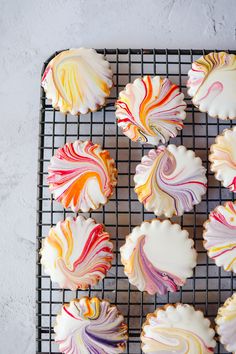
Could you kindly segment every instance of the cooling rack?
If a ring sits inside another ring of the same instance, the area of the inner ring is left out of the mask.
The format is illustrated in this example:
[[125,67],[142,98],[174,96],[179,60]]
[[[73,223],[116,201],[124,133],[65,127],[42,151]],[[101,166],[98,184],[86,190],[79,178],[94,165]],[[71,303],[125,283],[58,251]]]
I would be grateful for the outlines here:
[[[147,313],[153,312],[156,307],[168,303],[182,302],[192,304],[203,312],[213,323],[218,308],[232,293],[235,286],[235,275],[217,267],[207,256],[202,244],[202,226],[209,213],[215,206],[228,200],[233,200],[233,194],[220,185],[209,170],[208,155],[210,145],[214,142],[215,136],[234,124],[230,121],[220,121],[198,111],[191,103],[186,91],[187,73],[191,66],[191,62],[210,51],[200,50],[124,49],[99,49],[98,52],[104,54],[111,65],[114,75],[114,87],[105,107],[97,112],[77,117],[62,114],[54,110],[45,97],[43,89],[41,89],[41,99],[39,129],[38,189],[37,228],[37,254],[36,295],[37,323],[36,354],[58,354],[58,347],[53,340],[53,325],[57,314],[62,304],[82,295],[97,296],[108,299],[122,311],[129,328],[129,339],[126,352],[130,354],[142,353],[140,346],[140,335],[142,324]],[[193,276],[179,292],[162,296],[153,296],[140,292],[134,287],[129,285],[121,264],[119,250],[126,236],[134,226],[139,225],[143,220],[154,218],[153,214],[146,211],[138,201],[133,189],[133,177],[136,166],[151,146],[143,146],[132,142],[122,134],[115,123],[114,103],[119,93],[127,83],[145,74],[166,76],[180,87],[185,96],[187,107],[187,116],[184,128],[177,138],[171,139],[171,143],[182,144],[195,151],[197,156],[201,157],[207,170],[208,190],[201,203],[191,211],[178,218],[173,219],[189,232],[194,241],[198,254],[198,263]],[[79,291],[61,290],[43,273],[38,252],[43,238],[47,235],[49,228],[73,212],[65,210],[51,198],[46,181],[48,164],[56,149],[78,138],[82,140],[89,139],[109,150],[116,163],[119,172],[118,185],[115,193],[107,205],[94,212],[85,214],[104,224],[112,237],[115,255],[112,268],[109,273],[101,283],[87,291]],[[223,347],[218,343],[215,353],[226,353]],[[42,73],[48,62],[59,52],[56,52],[44,62]]]

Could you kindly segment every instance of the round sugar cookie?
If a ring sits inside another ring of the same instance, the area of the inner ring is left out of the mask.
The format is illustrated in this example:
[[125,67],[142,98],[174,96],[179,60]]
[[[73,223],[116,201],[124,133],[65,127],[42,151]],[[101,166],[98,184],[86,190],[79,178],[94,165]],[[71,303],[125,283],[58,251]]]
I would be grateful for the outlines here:
[[204,246],[208,252],[208,256],[215,261],[216,265],[220,267],[221,265],[225,271],[232,271],[236,273],[236,204],[230,201],[218,206],[210,213],[209,218],[204,224],[204,231],[203,235],[204,239]]
[[61,288],[66,288],[72,290],[81,289],[85,290],[90,286],[97,284],[97,282],[104,278],[107,272],[111,267],[111,262],[113,258],[112,250],[113,246],[108,233],[104,231],[104,226],[101,224],[96,224],[94,220],[90,218],[86,219],[81,215],[76,218],[67,217],[64,221],[58,222],[56,226],[51,228],[48,235],[43,241],[41,252],[41,263],[46,274],[50,275],[52,281],[58,283]]
[[175,215],[180,216],[186,211],[192,210],[194,205],[199,204],[206,191],[206,171],[200,158],[195,156],[195,154],[192,150],[188,150],[183,146],[176,146],[171,144],[166,147],[161,145],[156,149],[150,150],[147,155],[143,156],[141,162],[136,168],[136,172],[134,178],[135,188],[139,201],[144,204],[146,209],[153,212],[158,216],[163,215],[167,217],[171,217]]
[[113,86],[112,79],[112,72],[109,63],[104,59],[103,55],[99,54],[93,49],[81,48],[77,49],[72,49],[63,51],[54,57],[49,63],[46,68],[42,78],[42,86],[45,91],[47,99],[52,100],[52,105],[55,109],[59,109],[63,113],[71,113],[72,115],[85,114],[91,111],[95,111],[105,104],[105,98],[109,96],[111,87]]
[[217,136],[215,140],[215,144],[211,145],[209,159],[211,163],[211,171],[215,174],[215,178],[222,183],[223,186],[227,188],[232,192],[236,192],[236,127],[230,129],[225,129],[221,134]]
[[204,317],[202,311],[196,311],[192,306],[185,304],[169,305],[156,309],[154,313],[147,315],[146,321],[143,325],[143,330],[141,335],[142,349],[144,353],[161,354],[174,354],[210,354],[214,352],[214,348],[216,345],[214,338],[215,332],[210,326],[210,321]]
[[158,76],[153,77],[149,76],[145,76],[142,78],[138,78],[132,83],[128,83],[123,91],[120,92],[118,100],[116,102],[116,116],[118,125],[126,136],[127,136],[133,141],[137,141],[141,143],[146,143],[156,145],[160,142],[165,143],[169,141],[170,137],[176,137],[178,130],[183,129],[183,121],[186,117],[184,95],[180,91],[178,86],[174,84],[167,78],[162,78]]
[[233,353],[234,354],[236,353],[236,293],[234,293],[231,297],[226,300],[223,306],[219,308],[217,316],[215,320],[217,327],[216,325],[216,330],[219,335],[220,339],[220,342],[225,346],[226,350]]
[[186,86],[189,88],[188,93],[192,98],[193,104],[203,112],[208,112],[209,115],[213,117],[217,117],[224,120],[236,118],[236,55],[223,52],[216,53],[215,51],[201,57],[192,64],[192,68],[189,72],[189,79]]
[[93,353],[100,354],[112,354],[123,353],[126,347],[127,335],[127,326],[124,322],[124,317],[118,310],[116,306],[112,306],[107,300],[101,300],[96,297],[90,298],[84,297],[82,298],[73,300],[68,304],[64,304],[62,308],[61,313],[57,315],[54,329],[55,333],[55,340],[59,345],[59,349],[61,353],[70,354],[89,354]]
[[186,230],[182,230],[178,224],[173,224],[168,220],[162,221],[155,219],[150,222],[146,221],[132,230],[131,234],[127,236],[125,244],[120,249],[121,257],[121,261],[124,266],[124,271],[128,278],[130,283],[135,286],[141,291],[146,291],[151,295],[155,294],[164,295],[169,291],[176,292],[179,286],[184,285],[188,277],[192,277],[193,269],[196,265],[197,254],[193,246],[193,240],[189,238],[189,234]]
[[102,149],[100,145],[94,144],[90,141],[82,141],[78,140],[73,143],[66,143],[63,147],[58,149],[55,154],[51,159],[50,164],[48,169],[49,175],[47,179],[49,184],[49,188],[55,199],[61,203],[64,208],[70,208],[75,212],[81,211],[86,212],[98,209],[102,205],[106,204],[108,200],[112,195],[117,181],[117,172],[114,161],[110,156],[109,152]]

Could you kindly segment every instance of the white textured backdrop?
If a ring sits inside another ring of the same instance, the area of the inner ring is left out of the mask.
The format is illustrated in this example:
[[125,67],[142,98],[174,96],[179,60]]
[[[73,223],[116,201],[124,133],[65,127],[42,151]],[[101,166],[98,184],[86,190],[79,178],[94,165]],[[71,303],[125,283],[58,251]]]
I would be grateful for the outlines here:
[[57,49],[81,46],[100,48],[106,47],[161,48],[235,48],[236,30],[236,0],[152,0],[34,0],[0,0],[0,98],[1,104],[0,123],[0,214],[1,218],[0,229],[0,273],[1,277],[0,306],[0,352],[7,354],[33,354],[35,350],[34,328],[35,274],[36,185],[38,129],[39,87],[42,62]]

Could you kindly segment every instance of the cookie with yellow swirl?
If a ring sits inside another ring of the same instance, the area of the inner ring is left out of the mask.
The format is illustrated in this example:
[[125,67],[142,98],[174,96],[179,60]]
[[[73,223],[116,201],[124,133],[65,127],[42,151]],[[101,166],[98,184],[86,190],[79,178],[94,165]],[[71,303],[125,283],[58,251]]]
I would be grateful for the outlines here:
[[225,346],[226,350],[233,353],[234,354],[236,353],[236,294],[235,292],[232,296],[225,301],[224,305],[219,308],[217,316],[215,320],[217,327],[216,325],[216,330],[219,335],[220,339],[220,342]]
[[214,338],[215,332],[210,326],[210,321],[204,317],[202,311],[196,311],[192,306],[185,304],[181,304],[169,305],[156,309],[154,313],[147,315],[146,321],[143,325],[143,330],[141,335],[142,349],[144,353],[156,354],[160,353],[171,354],[212,354],[216,345]]
[[188,93],[192,98],[193,104],[203,112],[208,112],[210,116],[219,118],[224,120],[229,119],[236,119],[236,113],[236,55],[223,52],[213,52],[201,57],[192,64],[192,68],[189,72],[189,79],[186,86],[189,88]]
[[54,57],[49,63],[46,68],[42,78],[42,86],[45,91],[47,99],[51,100],[52,104],[55,109],[59,109],[63,113],[71,113],[72,115],[85,114],[91,111],[95,111],[105,104],[105,99],[109,96],[111,87],[113,86],[112,77],[112,72],[110,68],[110,64],[104,59],[103,55],[99,54],[93,49],[80,48],[63,51]]
[[56,323],[54,327],[55,335],[55,342],[59,344],[59,352],[69,354],[116,354],[125,352],[127,337],[127,326],[124,322],[124,317],[118,310],[116,306],[112,306],[107,300],[101,300],[96,297],[81,297],[83,298],[73,300],[68,304],[63,304],[61,311],[56,318]]
[[203,166],[200,158],[195,156],[195,154],[192,150],[188,150],[183,146],[176,146],[171,144],[166,147],[161,145],[156,149],[150,150],[147,155],[143,156],[140,164],[136,168],[136,172],[134,178],[135,188],[139,201],[144,204],[146,209],[153,212],[158,216],[164,215],[165,217],[180,216],[186,211],[187,212],[193,209],[193,206],[199,204],[206,191],[206,170]]

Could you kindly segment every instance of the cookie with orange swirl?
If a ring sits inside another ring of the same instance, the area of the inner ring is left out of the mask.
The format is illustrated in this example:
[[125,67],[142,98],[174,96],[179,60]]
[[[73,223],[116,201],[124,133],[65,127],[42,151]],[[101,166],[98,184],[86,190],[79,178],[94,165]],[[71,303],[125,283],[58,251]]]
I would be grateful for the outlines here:
[[215,142],[210,148],[210,152],[209,159],[211,163],[211,171],[215,174],[215,178],[222,183],[223,186],[227,188],[232,192],[236,192],[236,127],[230,129],[225,129],[221,134],[216,137]]
[[113,245],[107,232],[105,232],[103,224],[96,224],[94,220],[90,218],[86,219],[81,215],[76,218],[72,218],[68,217],[63,221],[58,222],[56,226],[51,228],[48,235],[43,241],[43,245],[41,251],[41,262],[44,268],[45,273],[50,275],[52,281],[58,283],[60,287],[72,290],[81,289],[85,290],[90,286],[97,284],[100,280],[104,278],[107,272],[111,267],[111,262],[113,258]]
[[95,210],[106,203],[112,195],[117,182],[117,172],[114,161],[110,156],[109,152],[102,149],[100,145],[94,144],[90,141],[82,141],[78,140],[73,143],[66,143],[63,147],[58,149],[52,158],[48,169],[49,175],[47,179],[49,184],[49,190],[53,193],[54,199],[58,201],[66,208],[70,208],[75,212],[81,211],[87,213],[90,209]]
[[56,318],[56,323],[54,327],[55,337],[55,342],[59,344],[59,350],[61,353],[72,354],[115,354],[124,353],[128,336],[127,333],[127,326],[124,322],[124,317],[118,310],[116,306],[112,306],[107,300],[101,300],[96,297],[81,297],[83,298],[73,300],[68,304],[64,304],[60,312]]
[[189,79],[186,86],[189,88],[188,93],[192,97],[192,101],[195,106],[199,108],[200,111],[204,112],[208,112],[210,116],[219,118],[224,120],[229,119],[236,119],[236,101],[235,97],[236,83],[236,55],[223,52],[213,52],[201,57],[192,63],[192,68],[189,72]]
[[147,143],[157,145],[159,142],[166,143],[170,137],[175,137],[179,130],[183,129],[183,121],[186,117],[184,95],[180,91],[178,86],[174,84],[167,78],[145,76],[146,77],[136,79],[133,83],[128,83],[123,91],[120,92],[118,100],[116,102],[116,115],[118,126],[122,129],[123,133],[133,141],[138,141],[142,143]]
[[163,146],[150,150],[147,155],[143,156],[141,162],[136,168],[136,172],[134,177],[135,187],[135,192],[137,193],[139,201],[144,204],[145,208],[149,211],[153,211],[158,216],[164,215],[165,217],[180,216],[186,211],[192,210],[194,205],[200,204],[202,196],[206,193],[206,171],[200,158],[195,156],[195,154],[192,150],[188,150],[183,146],[168,145],[167,147]]
[[112,72],[109,63],[104,59],[103,55],[99,54],[93,49],[80,48],[78,49],[72,49],[63,51],[54,57],[49,63],[46,68],[42,78],[42,87],[44,88],[47,98],[52,101],[52,105],[55,109],[59,109],[63,114],[68,112],[74,115],[81,114],[85,114],[91,111],[95,111],[105,104],[105,99],[109,96],[111,87],[113,86],[112,77]]

